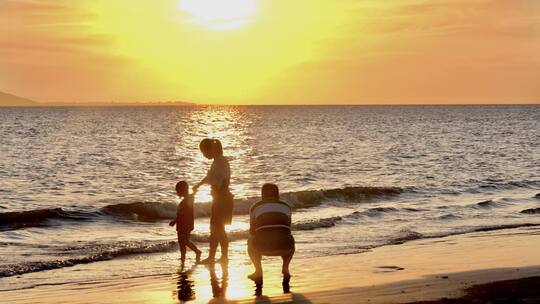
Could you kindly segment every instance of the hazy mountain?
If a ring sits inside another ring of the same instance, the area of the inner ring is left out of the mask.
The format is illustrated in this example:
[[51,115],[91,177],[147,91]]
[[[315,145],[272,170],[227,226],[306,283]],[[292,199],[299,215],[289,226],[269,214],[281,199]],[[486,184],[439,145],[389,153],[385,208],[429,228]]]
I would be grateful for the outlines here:
[[3,106],[32,106],[37,104],[33,101],[25,98],[20,97],[10,94],[2,92],[0,92],[0,107]]
[[46,107],[50,106],[69,107],[88,107],[97,106],[101,107],[116,106],[190,106],[195,105],[194,103],[178,101],[169,101],[139,102],[45,102],[36,102],[32,100],[25,98],[2,92],[0,92],[0,107],[18,107],[31,106]]

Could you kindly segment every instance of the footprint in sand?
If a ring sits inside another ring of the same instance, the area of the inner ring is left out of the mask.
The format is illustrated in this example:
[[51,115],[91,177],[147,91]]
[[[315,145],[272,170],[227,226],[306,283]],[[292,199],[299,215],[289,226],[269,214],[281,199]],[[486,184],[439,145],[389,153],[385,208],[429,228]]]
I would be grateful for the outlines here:
[[374,268],[378,269],[373,273],[386,273],[399,271],[404,270],[404,268],[397,266],[379,266]]

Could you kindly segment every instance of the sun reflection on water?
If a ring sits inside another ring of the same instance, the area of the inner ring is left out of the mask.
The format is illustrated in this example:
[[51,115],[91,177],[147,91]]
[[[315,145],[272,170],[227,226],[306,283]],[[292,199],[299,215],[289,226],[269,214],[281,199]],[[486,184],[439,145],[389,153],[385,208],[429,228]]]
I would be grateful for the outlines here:
[[[180,121],[177,128],[181,139],[176,145],[176,156],[186,158],[186,167],[181,169],[185,178],[189,180],[192,185],[203,177],[210,167],[211,161],[205,158],[199,151],[199,142],[205,138],[214,138],[219,139],[222,143],[224,151],[224,155],[229,159],[232,173],[231,192],[237,197],[245,196],[244,190],[244,186],[234,182],[236,169],[243,165],[241,160],[250,150],[249,146],[247,142],[249,138],[248,134],[249,120],[240,108],[228,106],[209,106],[197,108],[189,114],[187,121]],[[210,187],[204,184],[199,190],[195,198],[196,203],[210,202],[212,199],[210,193]]]
[[[178,137],[175,152],[177,158],[183,160],[179,178],[187,179],[192,185],[204,177],[211,164],[211,160],[206,159],[199,151],[199,142],[205,138],[218,138],[222,143],[225,156],[229,159],[231,167],[231,192],[237,197],[246,197],[246,185],[236,181],[248,171],[251,150],[250,145],[251,136],[250,129],[252,118],[242,108],[226,106],[195,107],[187,117],[181,115],[177,125]],[[212,266],[197,265],[190,269],[180,271],[176,276],[173,294],[176,300],[187,299],[193,297],[192,301],[199,303],[222,299],[235,299],[248,298],[254,295],[255,289],[254,283],[247,279],[247,275],[252,271],[251,265],[246,262],[246,255],[236,255],[231,256],[232,260],[228,266],[219,264]],[[225,227],[227,231],[233,233],[243,233],[249,229],[249,224],[246,219],[234,218],[232,223]],[[209,185],[203,185],[196,195],[195,202],[199,204],[210,202],[212,199]],[[196,231],[209,232],[209,223],[205,220],[196,224]]]

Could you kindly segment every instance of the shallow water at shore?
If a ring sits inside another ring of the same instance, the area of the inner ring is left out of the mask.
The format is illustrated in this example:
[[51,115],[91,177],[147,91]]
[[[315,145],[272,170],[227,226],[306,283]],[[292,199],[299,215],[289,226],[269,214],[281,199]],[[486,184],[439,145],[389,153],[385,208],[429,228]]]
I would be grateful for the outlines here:
[[[43,272],[27,275],[35,281],[33,286],[18,286],[23,289],[0,291],[0,296],[10,303],[157,303],[176,303],[190,300],[194,303],[397,303],[461,296],[468,286],[499,280],[513,279],[540,275],[540,234],[539,227],[526,227],[512,229],[457,235],[439,239],[425,239],[395,246],[380,247],[361,254],[307,258],[298,257],[294,259],[291,268],[293,276],[289,284],[283,284],[279,258],[264,258],[264,283],[259,287],[245,276],[253,270],[245,255],[235,254],[227,267],[219,264],[212,267],[193,264],[190,258],[182,268],[178,259],[178,254],[156,254],[132,256],[126,259],[118,259],[49,271],[48,275]],[[121,273],[126,269],[139,267],[160,270],[152,275],[140,275],[124,278]],[[107,276],[97,280],[86,277],[87,273],[102,273]],[[5,278],[3,282],[15,282],[19,282],[13,278]]]

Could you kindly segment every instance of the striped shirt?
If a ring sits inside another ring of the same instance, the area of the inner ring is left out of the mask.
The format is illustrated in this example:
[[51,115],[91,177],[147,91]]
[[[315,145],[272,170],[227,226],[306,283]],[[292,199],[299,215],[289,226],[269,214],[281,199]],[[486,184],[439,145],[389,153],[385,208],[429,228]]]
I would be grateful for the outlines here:
[[254,234],[259,231],[265,231],[276,230],[290,232],[291,228],[291,218],[292,212],[291,208],[288,204],[277,199],[265,199],[258,202],[251,206],[250,211],[250,234]]

